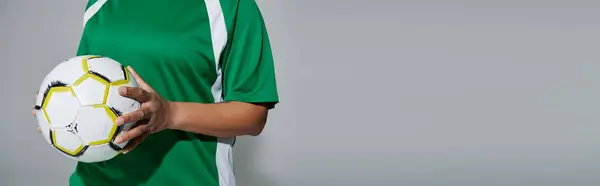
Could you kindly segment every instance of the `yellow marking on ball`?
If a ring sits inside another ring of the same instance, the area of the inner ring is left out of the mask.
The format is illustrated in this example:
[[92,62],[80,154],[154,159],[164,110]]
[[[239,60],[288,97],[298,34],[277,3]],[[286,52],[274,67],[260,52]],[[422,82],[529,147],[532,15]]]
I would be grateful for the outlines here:
[[72,98],[76,98],[75,94],[72,88],[68,86],[66,87],[52,87],[49,89],[47,94],[42,104],[43,105],[42,108],[44,115],[50,126],[52,126],[51,122],[50,121],[48,113],[46,111],[51,99],[53,94],[56,93],[63,93],[68,92],[74,97]]
[[107,134],[107,138],[101,140],[89,142],[89,145],[92,146],[97,145],[101,145],[109,143],[115,134],[117,130],[118,126],[117,128],[116,119],[117,117],[108,106],[107,106],[103,104],[99,104],[97,105],[93,105],[93,108],[102,109],[106,112],[107,115],[110,119],[112,126],[108,135]]
[[121,80],[118,80],[111,83],[111,85],[116,86],[120,86],[125,85],[130,83],[130,78],[129,71],[124,67],[123,69],[125,73],[125,79]]
[[83,56],[82,60],[81,61],[84,73],[90,72],[89,71],[88,60],[97,58],[101,58],[103,56],[93,55],[86,55],[88,56]]
[[103,95],[102,104],[106,104],[108,97],[109,92],[110,82],[108,82],[104,79],[96,75],[89,73],[87,73],[81,77],[73,83],[73,86],[78,86],[80,85],[85,81],[89,79],[94,80],[100,83],[104,86]]
[[72,151],[61,146],[57,144],[56,136],[57,136],[55,131],[52,131],[52,141],[54,146],[60,150],[72,156],[75,156],[81,152],[85,146],[83,145],[79,145],[76,149]]

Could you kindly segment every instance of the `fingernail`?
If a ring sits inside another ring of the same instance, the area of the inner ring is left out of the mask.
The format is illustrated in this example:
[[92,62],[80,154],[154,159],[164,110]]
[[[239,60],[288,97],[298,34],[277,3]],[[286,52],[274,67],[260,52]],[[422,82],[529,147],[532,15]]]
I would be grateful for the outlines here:
[[114,143],[117,144],[123,143],[121,142],[122,140],[123,139],[119,136],[118,135],[115,139]]
[[130,151],[128,150],[124,150],[123,152],[122,150],[122,154],[126,154]]
[[119,125],[123,125],[124,122],[122,118],[117,118],[116,123],[116,125],[121,126]]
[[123,95],[127,93],[127,91],[125,87],[120,87],[118,90],[119,94]]

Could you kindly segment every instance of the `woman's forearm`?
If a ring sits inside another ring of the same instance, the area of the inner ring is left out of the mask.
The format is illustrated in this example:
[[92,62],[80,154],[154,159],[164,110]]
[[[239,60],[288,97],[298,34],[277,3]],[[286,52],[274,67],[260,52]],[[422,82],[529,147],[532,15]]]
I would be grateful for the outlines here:
[[268,109],[263,106],[248,103],[236,102],[230,102],[209,104],[182,102],[171,102],[170,105],[172,113],[172,124],[169,128],[171,129],[180,130],[212,136],[219,137],[232,137],[246,135],[259,135],[262,131],[266,122],[267,118]]

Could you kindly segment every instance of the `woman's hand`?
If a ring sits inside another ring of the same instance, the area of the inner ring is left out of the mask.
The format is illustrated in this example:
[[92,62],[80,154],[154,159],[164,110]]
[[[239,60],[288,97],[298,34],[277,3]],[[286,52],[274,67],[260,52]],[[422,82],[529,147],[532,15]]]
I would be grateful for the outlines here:
[[129,152],[142,142],[148,135],[161,131],[170,127],[173,122],[172,120],[171,103],[156,93],[131,67],[127,67],[140,87],[119,87],[119,95],[139,101],[141,105],[140,109],[130,113],[125,114],[117,118],[117,125],[122,125],[127,123],[136,122],[134,127],[118,136],[114,142],[118,144],[127,141],[129,141],[128,145],[123,149],[123,153]]

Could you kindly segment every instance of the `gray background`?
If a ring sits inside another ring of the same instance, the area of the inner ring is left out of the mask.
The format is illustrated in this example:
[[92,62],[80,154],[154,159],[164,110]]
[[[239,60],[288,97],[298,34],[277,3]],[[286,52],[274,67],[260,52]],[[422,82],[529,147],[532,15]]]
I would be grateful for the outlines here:
[[[600,28],[598,3],[567,1],[498,0],[494,1],[449,1],[265,0],[260,3],[270,31],[275,52],[282,103],[273,111],[267,128],[260,137],[241,137],[234,150],[238,181],[243,186],[304,186],[308,185],[387,186],[596,186],[600,184],[600,127],[599,123],[600,89]],[[84,0],[37,1],[27,0],[0,0],[0,53],[2,64],[0,75],[2,106],[0,121],[4,128],[0,130],[0,185],[14,186],[45,185],[65,185],[74,163],[54,152],[34,130],[36,121],[29,115],[32,96],[48,69],[74,54],[80,34]]]

